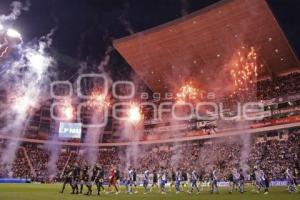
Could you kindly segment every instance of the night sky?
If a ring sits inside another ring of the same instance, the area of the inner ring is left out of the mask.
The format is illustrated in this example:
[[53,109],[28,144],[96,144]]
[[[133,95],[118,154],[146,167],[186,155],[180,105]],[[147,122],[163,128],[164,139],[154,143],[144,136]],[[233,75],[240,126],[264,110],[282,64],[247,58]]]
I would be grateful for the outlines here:
[[[38,38],[48,33],[53,28],[57,28],[53,39],[53,45],[51,52],[58,62],[59,79],[68,79],[78,71],[80,61],[86,61],[90,64],[87,70],[96,72],[96,67],[103,58],[108,47],[112,44],[112,40],[126,36],[164,23],[205,7],[218,1],[219,0],[30,0],[31,6],[29,12],[23,12],[21,16],[15,21],[14,27],[22,33],[24,41],[30,41]],[[268,0],[269,5],[292,46],[299,58],[300,52],[300,11],[300,0]],[[110,62],[105,69],[116,79],[123,79],[130,76],[132,72],[130,68],[122,58],[116,51],[112,51]],[[0,0],[0,14],[8,14],[11,0]]]

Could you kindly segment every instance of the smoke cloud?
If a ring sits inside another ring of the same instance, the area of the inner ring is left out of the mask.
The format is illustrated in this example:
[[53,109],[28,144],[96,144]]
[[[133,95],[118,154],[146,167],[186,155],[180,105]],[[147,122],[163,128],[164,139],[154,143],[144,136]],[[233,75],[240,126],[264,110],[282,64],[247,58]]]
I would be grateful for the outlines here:
[[[31,44],[21,44],[16,50],[17,56],[2,62],[4,62],[2,68],[5,69],[0,76],[1,80],[4,84],[1,89],[4,90],[7,95],[7,99],[0,103],[7,104],[6,109],[2,112],[6,115],[0,116],[5,118],[6,125],[1,130],[2,133],[9,134],[16,137],[23,135],[28,121],[28,115],[31,110],[34,110],[39,108],[41,102],[46,100],[48,97],[48,88],[50,81],[50,74],[49,69],[55,66],[55,60],[47,53],[47,49],[51,46],[52,41],[51,37],[53,33],[53,29],[49,34],[40,38],[37,43]],[[3,153],[4,156],[1,162],[4,162],[10,166],[15,158],[15,153],[19,144],[15,141],[9,141]]]
[[22,11],[28,11],[30,7],[30,2],[28,1],[26,1],[24,5],[21,1],[13,1],[10,5],[11,9],[11,13],[7,15],[0,15],[0,21],[1,23],[5,23],[10,22],[15,20],[21,15]]

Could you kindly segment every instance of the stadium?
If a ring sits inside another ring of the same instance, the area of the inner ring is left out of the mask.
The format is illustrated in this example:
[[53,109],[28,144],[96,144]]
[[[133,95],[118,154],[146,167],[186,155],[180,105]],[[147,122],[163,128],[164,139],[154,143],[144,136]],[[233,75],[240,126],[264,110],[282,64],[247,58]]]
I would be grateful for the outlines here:
[[79,0],[73,1],[4,1],[0,4],[0,199],[36,200],[41,199],[188,199],[299,199],[298,185],[300,181],[300,64],[297,56],[300,51],[298,34],[299,2],[292,0],[198,0],[122,1]]

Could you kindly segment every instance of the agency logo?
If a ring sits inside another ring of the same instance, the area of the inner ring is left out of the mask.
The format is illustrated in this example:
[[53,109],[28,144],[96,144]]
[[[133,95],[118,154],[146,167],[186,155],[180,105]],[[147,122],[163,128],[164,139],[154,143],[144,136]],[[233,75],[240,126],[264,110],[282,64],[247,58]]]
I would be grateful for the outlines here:
[[[111,110],[111,117],[116,120],[134,122],[136,123],[141,120],[140,113],[142,109],[147,107],[152,113],[152,120],[163,121],[166,115],[173,119],[178,121],[183,120],[190,120],[196,118],[199,120],[250,120],[262,120],[265,116],[270,114],[264,111],[264,105],[260,102],[237,103],[235,107],[234,115],[229,113],[222,103],[218,103],[211,101],[203,101],[190,103],[188,102],[177,102],[172,99],[158,104],[151,101],[143,101],[148,94],[143,93],[138,103],[134,103],[135,107],[133,109],[133,99],[136,98],[136,87],[134,83],[129,81],[118,81],[111,83],[105,74],[82,74],[77,78],[75,86],[75,93],[72,84],[68,81],[56,81],[52,82],[50,91],[51,97],[55,100],[51,106],[50,111],[52,119],[59,121],[68,121],[72,120],[82,124],[83,127],[88,128],[101,128],[107,125],[109,116],[108,115]],[[82,86],[82,82],[87,79],[99,80],[97,82],[101,82],[101,94],[97,97],[94,95],[86,95]],[[96,106],[101,107],[101,112],[97,111],[97,115],[101,115],[95,123],[95,120],[86,122],[83,118],[84,114],[84,109],[90,106],[96,100],[98,104],[92,106]],[[116,100],[116,103],[104,103],[105,99],[109,94]],[[54,88],[61,87],[65,88],[64,95],[57,95]],[[72,99],[76,98],[76,106],[72,105]],[[63,114],[61,115],[57,114],[56,110],[62,110]],[[167,96],[177,96],[168,92]],[[111,88],[111,94],[109,93]]]

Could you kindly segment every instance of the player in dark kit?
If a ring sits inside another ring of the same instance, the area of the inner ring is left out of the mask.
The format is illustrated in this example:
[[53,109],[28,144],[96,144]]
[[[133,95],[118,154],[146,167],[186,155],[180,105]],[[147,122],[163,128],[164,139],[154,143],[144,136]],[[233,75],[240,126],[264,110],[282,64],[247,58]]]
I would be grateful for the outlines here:
[[67,184],[71,184],[70,185],[72,189],[72,170],[69,165],[67,165],[65,170],[64,171],[62,176],[63,182],[63,186],[61,191],[59,192],[62,193],[63,193],[65,189],[65,187]]
[[155,169],[153,171],[153,176],[152,181],[151,192],[152,190],[154,187],[154,186],[158,187],[158,175]]
[[135,168],[133,168],[133,185],[135,188],[134,194],[135,193],[139,192],[136,190],[137,184],[137,173]]
[[200,191],[203,191],[203,186],[204,188],[203,184],[203,180],[204,180],[203,176],[204,172],[203,171],[199,171],[199,176],[198,180],[199,178],[199,183]]
[[172,187],[174,187],[176,182],[176,174],[173,168],[171,171],[171,180],[170,187],[170,191],[172,191]]
[[[86,195],[91,195],[92,193],[92,187],[91,178],[89,172],[89,166],[87,165],[85,165],[82,171],[82,180],[84,184],[88,189],[87,193],[84,194]],[[82,190],[81,188],[81,192],[82,194]]]
[[72,180],[72,194],[78,194],[78,185],[80,182],[80,176],[81,170],[79,166],[75,163],[75,164],[72,171],[72,177],[73,175]]
[[103,186],[104,176],[104,171],[102,167],[99,167],[98,173],[95,180],[96,185],[98,194],[99,196],[102,188],[103,192],[105,189]]
[[92,170],[91,183],[91,184],[95,182],[96,184],[96,178],[98,174],[100,168],[99,167],[97,163],[95,163]]
[[241,168],[239,172],[240,176],[239,174],[240,179],[239,177],[239,183],[240,193],[244,193],[245,189],[244,185],[245,183],[244,184],[245,180],[244,174],[242,169]]
[[84,167],[82,167],[80,175],[80,179],[79,183],[80,185],[80,192],[78,193],[82,194],[83,190],[84,182],[83,178],[84,180],[84,175],[85,171],[84,173]]

